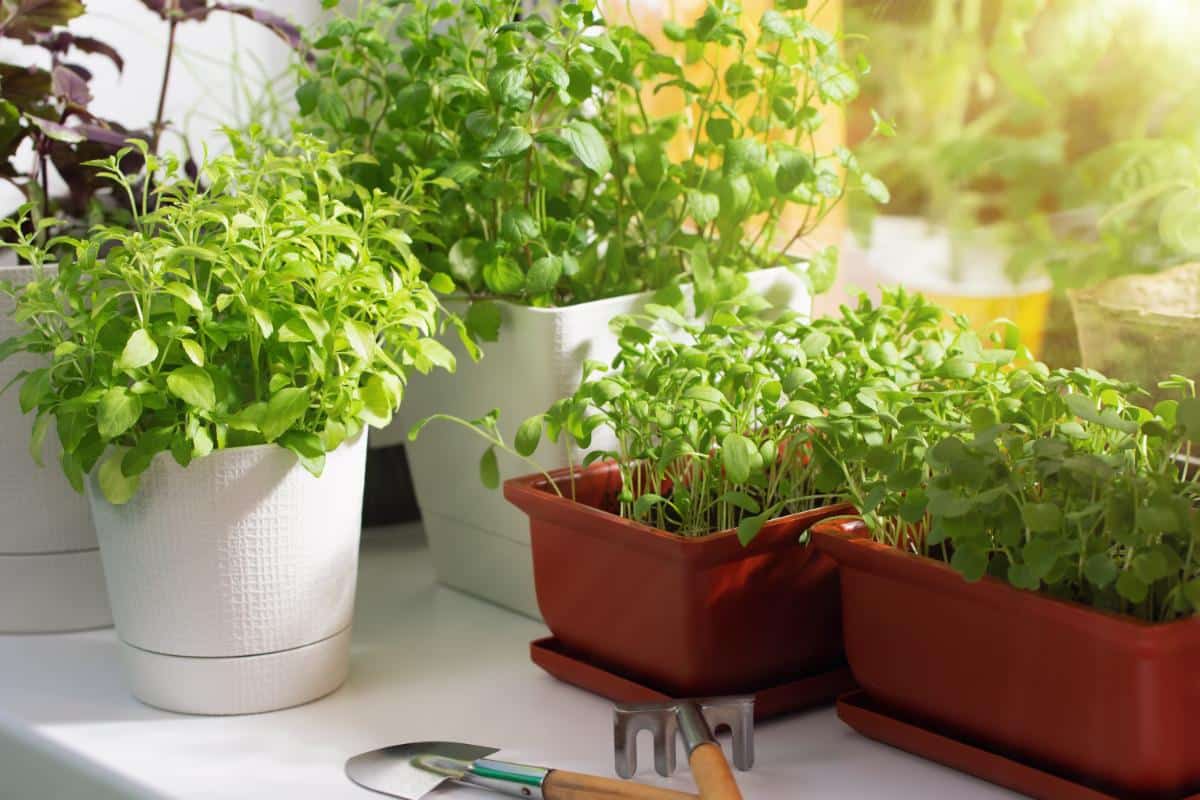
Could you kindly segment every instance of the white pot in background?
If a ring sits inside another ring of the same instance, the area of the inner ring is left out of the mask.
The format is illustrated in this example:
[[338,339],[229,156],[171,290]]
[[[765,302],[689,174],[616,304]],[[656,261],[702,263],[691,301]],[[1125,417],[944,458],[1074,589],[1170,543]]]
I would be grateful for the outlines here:
[[962,234],[966,241],[961,242],[956,265],[953,234],[947,228],[918,217],[890,215],[879,215],[873,222],[870,244],[866,249],[866,256],[878,283],[887,286],[902,285],[908,289],[936,296],[984,298],[1024,297],[1049,292],[1053,285],[1048,276],[1037,272],[1015,282],[1005,271],[1011,250],[1001,239],[997,228],[982,227]]
[[[377,440],[375,444],[401,442],[413,424],[434,413],[447,413],[471,420],[499,407],[500,428],[509,444],[522,420],[546,410],[555,401],[576,391],[585,359],[609,362],[617,350],[617,339],[607,328],[611,317],[636,310],[652,299],[652,293],[639,293],[560,308],[535,308],[503,303],[499,341],[485,345],[485,356],[475,364],[458,349],[458,372],[412,377],[397,419]],[[427,427],[416,442],[406,445],[416,493],[438,578],[445,584],[538,619],[527,518],[505,501],[500,491],[486,490],[479,482],[478,463],[486,444],[480,437],[453,424],[435,423]],[[782,266],[749,275],[752,287],[772,300],[775,305],[810,313],[811,301],[806,282]],[[547,469],[566,466],[565,448],[544,442],[532,458]],[[531,465],[502,453],[499,460],[503,480],[534,471]]]
[[[58,632],[110,626],[111,622],[97,542],[85,498],[72,489],[56,463],[57,435],[53,429],[47,434],[45,467],[39,468],[28,452],[33,416],[20,413],[17,384],[0,396],[0,633]],[[43,366],[37,357],[20,354],[0,363],[0,388],[10,383],[19,372]],[[10,318],[12,302],[0,296],[0,342],[22,332]],[[0,267],[0,279],[19,286],[33,279],[32,268],[5,266]]]
[[880,216],[874,222],[871,242],[866,254],[876,284],[887,286],[899,285],[922,294],[935,303],[965,316],[977,330],[989,330],[995,320],[1004,319],[1014,322],[1021,333],[1021,340],[1037,358],[1043,355],[1053,287],[1048,274],[1035,270],[1016,279],[1007,270],[1013,251],[1010,238],[998,226],[983,226],[955,233],[916,217]]
[[92,480],[88,487],[122,654],[134,695],[148,704],[173,711],[202,714],[254,713],[297,705],[327,695],[343,683],[348,673],[350,630],[355,592],[367,436],[361,435],[328,455],[324,472],[319,480],[306,471],[292,454],[274,444],[217,451],[183,469],[167,454],[158,456],[143,477],[138,494],[125,506],[110,505]]

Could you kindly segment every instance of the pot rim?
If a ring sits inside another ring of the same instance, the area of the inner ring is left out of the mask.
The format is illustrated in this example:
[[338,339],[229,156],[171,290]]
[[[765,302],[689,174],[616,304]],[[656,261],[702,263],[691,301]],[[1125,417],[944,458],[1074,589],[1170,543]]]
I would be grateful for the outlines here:
[[[727,529],[700,536],[688,537],[662,530],[550,491],[545,475],[534,473],[506,480],[503,489],[505,498],[532,516],[530,506],[554,509],[560,514],[586,517],[603,524],[609,531],[614,529],[634,534],[637,542],[650,547],[672,547],[695,552],[702,548],[709,549],[732,546],[745,553],[792,544],[791,530],[799,523],[809,522],[804,528],[832,516],[855,514],[854,506],[847,503],[837,503],[775,518],[765,524],[750,545],[743,547],[735,529]],[[548,473],[556,484],[569,480],[573,472],[577,478],[615,471],[618,467],[616,460],[603,460],[582,468],[561,468]],[[584,526],[579,526],[579,532],[585,532]]]
[[[173,460],[169,462],[177,468],[186,472],[197,465],[224,454],[235,453],[246,453],[271,450],[278,450],[288,454],[299,461],[297,456],[277,442],[221,448],[215,448],[208,454],[191,460],[187,467],[183,467]],[[357,435],[346,439],[333,451],[328,451],[326,455],[357,445],[366,435],[368,426],[364,425]],[[96,481],[100,460],[97,465],[87,476],[89,482]],[[171,458],[169,451],[163,451],[155,454],[152,462],[164,457]]]
[[[29,272],[35,269],[34,265],[23,263],[14,263],[10,264],[0,264],[0,276],[21,272]],[[56,259],[45,262],[41,265],[43,269],[52,269],[57,270],[59,263]]]
[[1095,636],[1127,646],[1131,644],[1153,646],[1155,654],[1161,654],[1162,639],[1170,639],[1177,648],[1200,647],[1200,616],[1162,622],[1152,622],[1092,607],[1077,601],[1053,597],[1039,592],[1022,590],[992,576],[985,576],[978,582],[968,582],[948,564],[899,550],[870,538],[860,517],[822,519],[811,528],[812,539],[817,548],[836,560],[843,567],[855,568],[894,580],[918,584],[984,602],[1002,610],[1019,610],[1074,627],[1085,627]]
[[[601,308],[605,305],[615,305],[641,299],[651,300],[658,290],[645,290],[595,299],[577,303],[546,307],[536,307],[504,299],[498,299],[493,302],[503,307],[531,313],[540,316],[557,316],[577,310],[581,311],[596,308]],[[748,271],[740,274],[749,276],[758,275],[775,271],[791,271],[787,265],[782,264],[777,266]],[[445,302],[469,304],[471,297],[455,294],[443,298]],[[691,290],[694,285],[690,283],[680,285],[685,290]],[[796,258],[795,263],[803,263],[803,259]]]

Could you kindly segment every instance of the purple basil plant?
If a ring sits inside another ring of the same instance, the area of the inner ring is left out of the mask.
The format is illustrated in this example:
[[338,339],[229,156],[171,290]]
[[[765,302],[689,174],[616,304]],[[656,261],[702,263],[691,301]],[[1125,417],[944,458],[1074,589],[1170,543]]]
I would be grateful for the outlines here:
[[[299,28],[273,12],[240,4],[205,0],[141,0],[142,4],[169,24],[156,117],[143,128],[128,129],[114,121],[103,119],[90,112],[92,72],[71,59],[81,53],[103,56],[120,72],[125,68],[122,57],[112,46],[95,38],[76,35],[66,28],[70,21],[86,13],[86,0],[0,0],[0,37],[43,50],[49,57],[49,67],[0,62],[0,177],[16,186],[43,216],[55,215],[71,226],[86,227],[90,219],[120,220],[128,200],[115,194],[87,162],[114,155],[132,139],[146,140],[154,154],[168,123],[164,116],[178,26],[186,22],[204,20],[216,12],[240,15],[265,26],[294,48],[302,46]],[[144,166],[136,150],[124,157],[121,168],[134,175]],[[51,169],[62,179],[66,190],[51,196]],[[32,166],[22,169],[26,143],[33,149]]]

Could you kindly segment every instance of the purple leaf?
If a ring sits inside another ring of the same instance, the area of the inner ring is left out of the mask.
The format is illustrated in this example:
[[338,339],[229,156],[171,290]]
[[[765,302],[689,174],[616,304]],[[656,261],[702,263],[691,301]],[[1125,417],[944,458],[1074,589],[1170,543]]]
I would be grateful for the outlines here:
[[272,31],[294,49],[299,49],[302,43],[302,37],[299,27],[280,15],[265,10],[243,5],[219,2],[214,4],[213,8],[240,15],[256,22]]
[[72,47],[82,52],[101,55],[107,57],[112,62],[119,72],[123,72],[124,60],[113,47],[93,37],[77,36],[67,31],[58,31],[52,33],[39,35],[36,39],[36,43],[42,47],[54,53],[66,54]]
[[90,82],[93,77],[93,72],[82,65],[69,63],[63,63],[61,66],[73,71],[82,79],[86,82]]
[[294,49],[299,49],[302,43],[302,36],[299,28],[281,15],[262,9],[238,3],[216,2],[210,3],[206,0],[178,0],[174,3],[169,0],[141,0],[142,4],[165,20],[173,18],[183,21],[204,21],[214,10],[243,16],[271,30]]
[[147,138],[143,136],[139,137],[135,134],[116,130],[106,125],[91,123],[82,123],[75,128],[85,136],[88,141],[110,146],[114,148],[119,148],[125,146],[131,138]]
[[30,115],[26,117],[46,136],[51,139],[69,144],[76,144],[86,141],[86,137],[78,130],[53,121]]
[[52,71],[52,91],[67,104],[78,107],[86,107],[92,98],[85,79],[77,72],[68,66],[59,64]]
[[3,3],[5,18],[0,24],[0,36],[16,39],[28,44],[34,43],[37,35],[50,31],[55,27],[63,25],[84,13],[85,8],[81,0],[17,0],[15,9],[9,10],[12,4],[8,2]]
[[144,6],[157,14],[165,20],[175,14],[187,18],[203,18],[191,16],[198,13],[206,14],[207,0],[182,0],[176,4],[168,0],[141,0]]

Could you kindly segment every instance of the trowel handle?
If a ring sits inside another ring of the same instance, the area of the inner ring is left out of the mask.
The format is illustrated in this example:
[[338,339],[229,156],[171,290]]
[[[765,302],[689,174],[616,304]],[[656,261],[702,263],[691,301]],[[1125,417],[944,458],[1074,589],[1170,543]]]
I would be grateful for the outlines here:
[[543,797],[547,800],[699,800],[697,795],[625,781],[553,769],[542,784]]
[[700,800],[696,795],[608,778],[489,759],[478,759],[470,764],[459,782],[513,797],[550,800]]
[[708,742],[700,745],[693,749],[689,757],[689,764],[695,781],[700,791],[700,800],[741,800],[742,796],[720,745],[714,742]]

